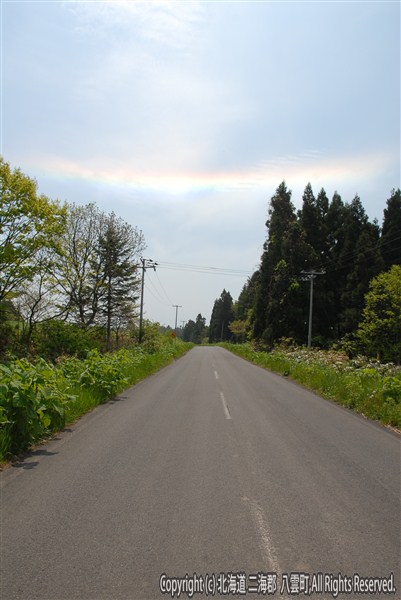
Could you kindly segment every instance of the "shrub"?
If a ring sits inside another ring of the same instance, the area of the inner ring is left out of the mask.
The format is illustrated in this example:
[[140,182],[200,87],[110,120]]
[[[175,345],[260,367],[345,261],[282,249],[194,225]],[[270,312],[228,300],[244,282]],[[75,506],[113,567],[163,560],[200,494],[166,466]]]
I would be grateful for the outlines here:
[[68,392],[68,386],[65,380],[54,366],[41,359],[34,365],[24,358],[14,362],[7,366],[0,364],[1,379],[0,390],[0,448],[8,445],[7,452],[16,454],[27,448],[33,443],[51,432],[59,429],[64,425],[65,417],[65,405],[74,398]]
[[51,320],[37,326],[34,336],[35,353],[49,360],[54,361],[60,356],[65,354],[78,356],[80,358],[84,358],[89,350],[95,349],[99,350],[101,346],[99,331],[96,327],[85,329],[74,324],[56,320]]
[[44,437],[62,428],[64,424],[74,420],[100,403],[106,401],[125,388],[153,373],[190,349],[194,345],[167,337],[155,336],[146,344],[102,355],[96,350],[89,351],[83,360],[70,356],[58,357],[56,366],[41,359],[34,364],[25,359],[11,361],[8,365],[0,364],[0,460],[4,460],[9,454],[17,454]]

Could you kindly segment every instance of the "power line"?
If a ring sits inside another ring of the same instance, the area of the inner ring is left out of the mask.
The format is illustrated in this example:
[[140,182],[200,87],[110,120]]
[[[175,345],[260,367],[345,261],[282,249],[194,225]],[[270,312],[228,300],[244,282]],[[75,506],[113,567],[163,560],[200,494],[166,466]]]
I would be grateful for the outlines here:
[[140,316],[139,325],[139,335],[138,339],[139,345],[142,341],[143,335],[143,317],[144,297],[144,293],[145,273],[147,268],[153,268],[155,271],[157,263],[152,260],[148,259],[140,258],[141,267],[142,271],[141,290]]
[[[359,251],[350,251],[340,256],[338,260],[328,257],[324,260],[323,260],[318,264],[319,268],[322,267],[330,267],[327,269],[327,273],[331,273],[346,268],[347,264],[353,260],[359,255]],[[380,239],[372,249],[374,251],[380,251],[385,245],[392,244],[396,241],[401,240],[401,235],[392,238],[382,243]],[[401,245],[395,248],[395,250],[399,250],[401,247]],[[330,268],[331,263],[335,268]]]
[[212,266],[206,266],[177,263],[161,261],[158,264],[160,268],[171,270],[176,270],[180,271],[201,273],[210,274],[228,275],[246,277],[244,276],[249,276],[253,273],[249,271],[237,269],[224,268]]
[[[171,306],[172,302],[167,298],[166,293],[164,298],[163,296],[157,287],[156,288],[155,282],[152,281],[151,277],[148,277],[147,282],[151,285],[154,292],[158,297],[158,301],[166,306]],[[157,276],[157,271],[154,271],[156,276]],[[157,277],[157,278],[159,280],[159,284],[160,282],[159,278]]]
[[149,292],[152,297],[158,302],[164,306],[170,306],[170,304],[165,302],[164,299],[162,299],[160,295],[157,291],[156,288],[153,287],[154,292],[149,286],[150,281],[148,279],[147,282],[145,284],[145,288],[147,292]]
[[169,297],[164,287],[161,282],[159,277],[156,271],[155,272],[155,273],[161,288],[163,291],[166,298],[170,305],[174,304],[173,303]]

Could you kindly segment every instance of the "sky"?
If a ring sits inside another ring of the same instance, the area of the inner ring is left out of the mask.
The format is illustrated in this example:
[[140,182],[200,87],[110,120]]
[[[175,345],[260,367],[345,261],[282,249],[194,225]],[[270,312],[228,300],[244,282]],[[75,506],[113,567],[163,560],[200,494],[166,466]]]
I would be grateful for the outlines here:
[[112,211],[143,232],[147,245],[144,257],[159,263],[156,271],[145,271],[145,317],[174,327],[178,304],[178,325],[201,314],[209,321],[215,299],[226,289],[236,300],[248,277],[258,268],[266,233],[268,202],[284,179],[297,209],[301,207],[303,190],[309,181],[316,195],[323,186],[330,198],[336,190],[349,203],[358,193],[370,218],[381,220],[392,189],[400,186],[400,2],[394,2],[178,1],[0,1],[1,33],[1,121],[0,152],[6,161],[37,180],[38,191],[54,199],[80,204],[94,202],[107,213]]

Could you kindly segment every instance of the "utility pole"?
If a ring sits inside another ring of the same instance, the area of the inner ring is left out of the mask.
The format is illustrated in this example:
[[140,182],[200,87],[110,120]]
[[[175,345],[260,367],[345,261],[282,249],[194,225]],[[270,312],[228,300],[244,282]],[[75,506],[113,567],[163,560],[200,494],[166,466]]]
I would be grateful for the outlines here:
[[325,274],[325,271],[316,271],[312,270],[310,271],[302,271],[301,273],[306,276],[302,279],[310,282],[310,292],[309,311],[308,334],[308,348],[311,348],[312,340],[312,326],[313,304],[313,283],[316,276]]
[[175,326],[175,332],[177,329],[178,312],[178,308],[183,307],[180,305],[172,305],[174,309],[175,307],[176,309]]
[[152,260],[148,259],[140,258],[141,266],[142,270],[141,293],[140,313],[139,330],[138,343],[141,344],[143,336],[143,317],[144,295],[144,289],[145,273],[147,268],[153,268],[155,272],[156,270],[157,263]]

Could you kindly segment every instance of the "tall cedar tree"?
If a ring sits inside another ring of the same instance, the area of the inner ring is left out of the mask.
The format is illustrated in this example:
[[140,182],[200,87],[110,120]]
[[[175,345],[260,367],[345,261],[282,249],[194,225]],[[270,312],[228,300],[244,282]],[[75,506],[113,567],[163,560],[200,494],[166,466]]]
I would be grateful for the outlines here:
[[341,296],[341,302],[342,310],[340,320],[340,332],[343,334],[349,333],[356,329],[361,319],[365,300],[365,296],[368,291],[371,280],[379,274],[384,269],[384,263],[380,253],[379,244],[380,229],[377,224],[366,222],[363,227],[359,236],[354,250],[353,259],[350,269],[347,276],[345,287]]
[[387,201],[387,206],[384,211],[384,216],[380,244],[382,257],[384,261],[385,268],[387,269],[395,264],[401,265],[401,193],[400,189],[393,189],[390,197]]
[[292,338],[300,343],[305,342],[307,335],[307,317],[309,286],[303,282],[303,271],[308,269],[316,263],[316,255],[313,249],[305,240],[305,233],[298,222],[292,222],[282,239],[282,257],[275,266],[268,293],[266,312],[266,327],[263,338],[269,344],[283,337]]
[[301,284],[303,270],[308,268],[316,262],[317,258],[312,246],[307,242],[305,233],[301,226],[296,220],[295,209],[291,201],[291,191],[287,190],[286,183],[282,181],[271,201],[269,211],[269,219],[266,224],[268,231],[268,239],[265,243],[261,262],[259,284],[256,295],[254,318],[254,335],[270,344],[281,337],[292,337],[300,341],[305,338],[307,310],[307,291],[305,286]]
[[232,334],[229,328],[230,323],[234,320],[233,301],[231,294],[224,289],[220,297],[215,301],[212,312],[209,330],[209,343],[224,341],[228,341],[232,338]]
[[[316,199],[313,193],[312,187],[309,182],[304,191],[302,202],[302,207],[298,214],[299,222],[305,234],[305,240],[311,247],[315,253],[312,268],[321,271],[325,271],[327,267],[328,250],[329,250],[327,221],[328,217],[329,201],[324,189],[322,187]],[[326,337],[330,334],[330,324],[327,317],[326,294],[325,290],[326,286],[326,279],[325,274],[314,279],[313,316],[313,336]]]
[[259,271],[259,284],[256,292],[253,329],[254,336],[258,339],[262,338],[267,326],[267,311],[269,292],[271,282],[275,267],[282,258],[282,246],[286,231],[288,231],[289,225],[296,220],[295,209],[291,201],[291,192],[287,188],[284,180],[276,190],[275,194],[271,199],[268,213],[269,218],[266,222],[266,226],[268,230],[268,238],[263,245],[264,251],[261,258],[261,263]]
[[[364,276],[356,271],[361,265],[374,255],[374,245],[378,246],[379,238],[379,230],[377,225],[371,224],[359,197],[356,195],[350,204],[345,204],[344,209],[343,236],[343,243],[338,256],[338,266],[332,271],[337,278],[338,291],[337,298],[340,311],[338,315],[338,332],[340,337],[352,331],[357,325],[360,317],[364,296],[368,289],[371,274],[375,275],[380,271],[379,256],[373,258],[373,263]],[[364,244],[370,238],[368,246],[364,249]],[[355,290],[356,279],[359,284]],[[362,242],[358,242],[362,235]]]

